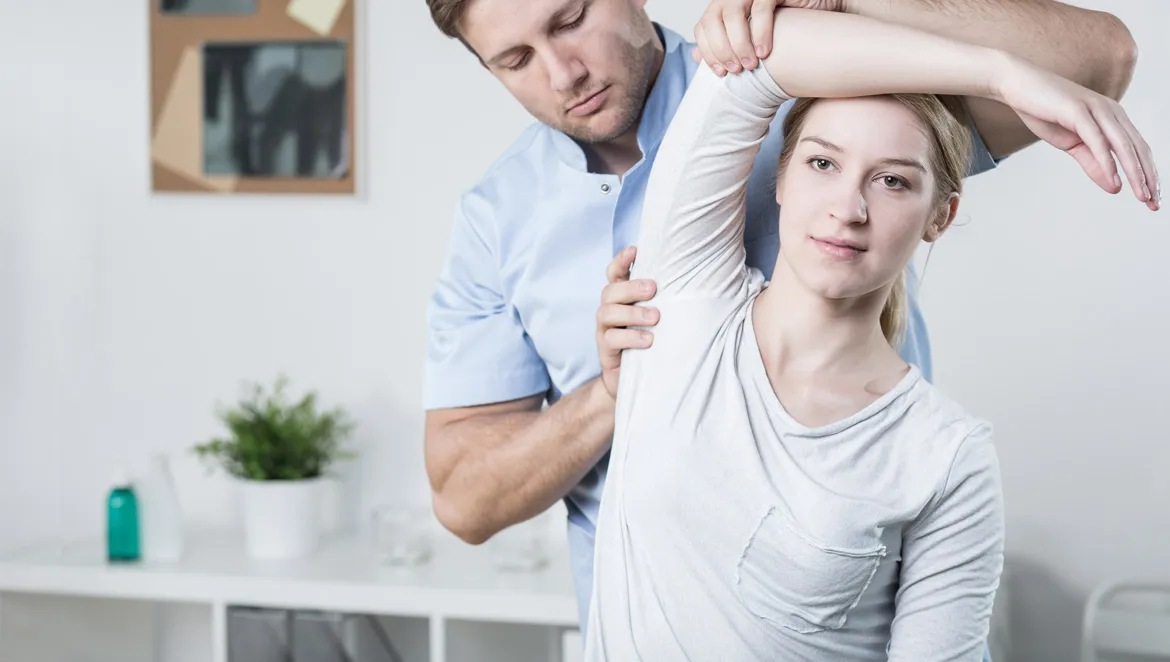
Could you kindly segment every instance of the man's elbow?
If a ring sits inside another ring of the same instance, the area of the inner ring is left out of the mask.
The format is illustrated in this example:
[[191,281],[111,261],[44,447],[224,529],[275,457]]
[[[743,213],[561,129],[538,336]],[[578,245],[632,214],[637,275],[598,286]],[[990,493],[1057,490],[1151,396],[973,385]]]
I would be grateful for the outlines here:
[[1103,41],[1107,49],[1104,55],[1106,65],[1101,73],[1098,92],[1115,100],[1120,100],[1129,88],[1138,60],[1138,46],[1132,34],[1123,21],[1111,14],[1103,13],[1103,19],[1108,25],[1108,38]]
[[442,436],[443,427],[428,420],[428,427],[425,439],[425,466],[430,486],[433,513],[442,526],[465,542],[477,545],[486,541],[490,536],[483,525],[486,519],[476,506],[478,500],[467,496],[466,489],[461,494],[455,486],[457,481],[452,478],[460,459],[450,452],[456,446]]
[[433,493],[432,500],[432,506],[436,517],[442,526],[464,542],[473,545],[481,545],[491,538],[496,532],[489,527],[487,517],[477,509],[459,501],[450,498],[438,493]]

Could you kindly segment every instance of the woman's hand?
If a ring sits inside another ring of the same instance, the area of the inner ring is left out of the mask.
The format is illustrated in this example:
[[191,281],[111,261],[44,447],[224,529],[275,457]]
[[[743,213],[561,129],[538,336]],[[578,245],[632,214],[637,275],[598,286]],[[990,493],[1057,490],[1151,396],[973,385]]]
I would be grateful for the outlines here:
[[1091,179],[1107,192],[1118,193],[1123,187],[1115,159],[1119,162],[1136,197],[1153,211],[1160,208],[1160,180],[1151,149],[1118,102],[1020,59],[1009,56],[995,78],[993,98],[1011,107],[1036,136],[1072,156]]
[[609,284],[603,289],[600,306],[597,312],[597,342],[602,372],[602,381],[608,393],[616,399],[622,351],[629,348],[645,348],[652,344],[653,334],[648,331],[624,328],[631,326],[654,326],[660,317],[657,309],[634,305],[639,302],[653,298],[656,289],[654,281],[644,280],[629,281],[630,269],[636,255],[636,248],[632,246],[623,250],[611,261],[606,273]]
[[[958,58],[958,46],[894,26],[879,28],[854,26],[856,34],[868,34],[864,44],[849,42],[838,45],[837,59],[863,57],[871,50],[885,48],[893,42],[903,46],[888,53],[889,58],[873,58],[891,69],[889,85],[931,89],[939,93],[952,93],[943,88],[961,86],[955,81],[982,78],[977,91],[957,92],[969,96],[987,96],[1012,108],[1030,131],[1040,139],[1071,155],[1094,182],[1107,192],[1117,193],[1123,188],[1116,165],[1118,161],[1136,197],[1153,211],[1160,208],[1160,179],[1149,147],[1118,102],[1007,53],[995,52],[978,74],[971,72],[972,57]],[[695,30],[698,56],[719,75],[753,69],[772,52],[776,10],[781,7],[846,11],[846,0],[712,0]],[[824,73],[802,72],[807,80],[780,85],[795,95],[818,96],[817,92],[804,91],[835,87],[825,83]],[[908,75],[906,58],[923,49],[937,49],[946,62]],[[881,86],[863,84],[876,74],[850,70],[851,81],[840,81],[843,88],[864,90]],[[953,69],[957,78],[928,85],[921,81],[937,79],[939,71]],[[910,39],[916,45],[912,48],[904,46]]]
[[837,11],[845,11],[845,0],[712,0],[694,30],[695,41],[699,44],[692,52],[692,57],[699,62],[705,61],[718,76],[753,69],[772,51],[774,22],[777,8],[783,7]]

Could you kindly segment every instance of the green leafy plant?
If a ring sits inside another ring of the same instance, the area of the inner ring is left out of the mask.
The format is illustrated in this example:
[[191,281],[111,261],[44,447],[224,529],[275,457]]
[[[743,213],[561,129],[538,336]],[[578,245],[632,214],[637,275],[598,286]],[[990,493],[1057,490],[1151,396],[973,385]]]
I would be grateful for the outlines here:
[[218,407],[218,416],[228,430],[228,435],[195,445],[192,450],[203,460],[220,466],[231,475],[245,479],[261,481],[310,479],[323,475],[332,463],[354,456],[342,448],[342,444],[352,431],[354,425],[341,407],[319,412],[317,393],[309,392],[295,402],[291,402],[287,393],[289,380],[281,374],[270,393],[257,383],[245,388],[243,398],[232,408]]

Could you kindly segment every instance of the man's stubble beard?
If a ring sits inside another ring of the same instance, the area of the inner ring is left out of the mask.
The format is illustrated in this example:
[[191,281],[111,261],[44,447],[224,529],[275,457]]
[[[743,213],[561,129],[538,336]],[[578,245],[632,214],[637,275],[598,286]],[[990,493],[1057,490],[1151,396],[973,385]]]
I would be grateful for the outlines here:
[[618,121],[614,127],[604,132],[593,131],[587,126],[565,126],[559,127],[565,134],[578,141],[587,144],[607,143],[613,141],[629,132],[640,120],[644,106],[649,94],[656,61],[655,48],[657,44],[656,39],[640,47],[626,48],[622,60],[628,71],[633,72],[628,84],[620,98],[610,100],[616,110]]

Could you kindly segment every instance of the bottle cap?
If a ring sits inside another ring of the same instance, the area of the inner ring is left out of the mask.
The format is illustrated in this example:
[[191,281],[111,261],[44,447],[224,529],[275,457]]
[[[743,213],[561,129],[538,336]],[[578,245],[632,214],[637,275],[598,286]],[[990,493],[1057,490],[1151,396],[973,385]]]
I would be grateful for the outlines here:
[[123,488],[131,486],[131,482],[130,477],[125,467],[121,466],[116,466],[112,473],[112,486],[116,488]]

